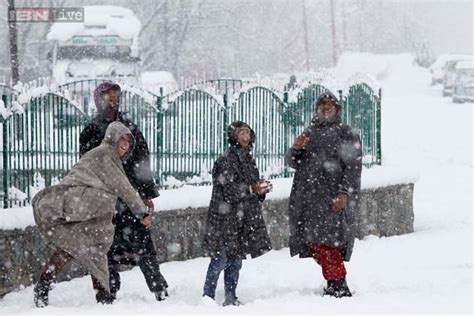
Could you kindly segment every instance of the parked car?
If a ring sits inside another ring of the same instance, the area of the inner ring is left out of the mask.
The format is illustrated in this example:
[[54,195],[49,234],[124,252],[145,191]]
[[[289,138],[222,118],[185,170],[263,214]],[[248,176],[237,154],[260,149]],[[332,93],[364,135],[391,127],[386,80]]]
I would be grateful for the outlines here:
[[432,79],[431,85],[439,84],[443,84],[444,73],[447,62],[451,60],[455,60],[457,58],[465,56],[466,55],[452,54],[442,54],[437,57],[435,62],[430,66],[430,70]]
[[456,64],[455,78],[454,82],[453,97],[453,103],[461,103],[466,101],[470,102],[474,102],[474,61],[461,61]]
[[444,68],[443,89],[443,93],[442,91],[443,96],[452,96],[453,92],[454,83],[456,75],[456,66],[458,62],[465,61],[474,61],[474,56],[472,55],[465,55],[463,56],[458,56],[455,58],[448,60]]

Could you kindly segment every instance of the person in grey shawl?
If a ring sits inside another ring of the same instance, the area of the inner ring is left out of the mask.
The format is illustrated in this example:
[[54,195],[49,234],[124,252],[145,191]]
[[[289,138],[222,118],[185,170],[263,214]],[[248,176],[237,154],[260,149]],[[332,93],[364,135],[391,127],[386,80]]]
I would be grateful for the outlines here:
[[349,261],[353,250],[357,220],[362,164],[362,148],[360,138],[349,126],[342,123],[341,118],[341,107],[336,97],[326,90],[318,99],[316,103],[315,115],[311,124],[295,141],[287,156],[289,165],[296,170],[290,195],[289,206],[290,237],[289,242],[291,256],[298,255],[303,258],[313,257],[322,268],[323,275],[327,282],[324,294],[336,297],[352,296],[346,282],[346,270],[343,261]]
[[133,147],[134,139],[129,129],[119,122],[114,122],[109,125],[101,145],[85,154],[72,168],[59,184],[46,188],[35,195],[32,202],[35,221],[42,236],[54,252],[34,288],[34,302],[37,307],[47,306],[50,286],[58,272],[63,270],[70,261],[74,260],[85,268],[109,291],[109,276],[107,258],[107,253],[112,243],[114,235],[114,227],[112,223],[112,218],[114,214],[117,198],[121,198],[141,221],[145,226],[150,220],[149,216],[143,216],[149,212],[137,192],[133,188],[128,179],[122,166],[122,162]]

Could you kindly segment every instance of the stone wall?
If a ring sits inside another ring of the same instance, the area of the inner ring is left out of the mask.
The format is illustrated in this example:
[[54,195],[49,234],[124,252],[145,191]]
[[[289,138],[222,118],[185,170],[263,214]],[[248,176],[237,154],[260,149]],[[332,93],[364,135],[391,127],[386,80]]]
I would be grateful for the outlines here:
[[[358,239],[370,234],[381,236],[389,236],[405,234],[413,232],[414,219],[413,204],[413,184],[402,184],[374,189],[366,189],[362,191],[360,205],[361,212],[358,225]],[[0,230],[0,297],[11,291],[31,284],[36,281],[42,269],[42,264],[51,256],[51,251],[42,240],[36,227],[28,227],[23,230]],[[183,260],[203,256],[201,243],[206,222],[207,212],[207,208],[192,208],[157,212],[154,221],[154,227],[152,233],[160,262]],[[279,249],[287,246],[289,229],[288,222],[288,199],[266,201],[263,208],[266,222],[274,248]],[[59,280],[66,280],[86,274],[79,266],[74,264],[59,276]]]

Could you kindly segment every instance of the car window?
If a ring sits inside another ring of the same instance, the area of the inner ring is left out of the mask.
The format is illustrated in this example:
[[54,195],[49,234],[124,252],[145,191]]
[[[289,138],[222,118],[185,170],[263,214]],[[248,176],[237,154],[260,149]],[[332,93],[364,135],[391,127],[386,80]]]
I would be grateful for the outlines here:
[[457,61],[451,61],[448,66],[448,70],[450,71],[454,71],[457,63],[459,62]]

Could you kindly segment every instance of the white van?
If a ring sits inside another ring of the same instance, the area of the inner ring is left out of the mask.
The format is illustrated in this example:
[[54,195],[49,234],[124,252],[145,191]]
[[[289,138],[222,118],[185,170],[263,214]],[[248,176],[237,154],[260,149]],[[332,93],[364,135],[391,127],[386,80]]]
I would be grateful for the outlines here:
[[63,84],[68,82],[94,78],[108,79],[113,80],[140,79],[140,64],[138,38],[141,27],[141,23],[131,10],[115,6],[84,6],[84,23],[57,23],[53,24],[46,38],[54,43],[53,56],[53,72],[52,77],[56,84]]

